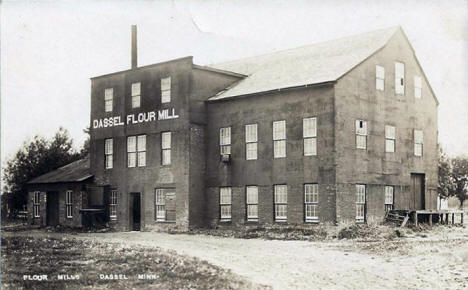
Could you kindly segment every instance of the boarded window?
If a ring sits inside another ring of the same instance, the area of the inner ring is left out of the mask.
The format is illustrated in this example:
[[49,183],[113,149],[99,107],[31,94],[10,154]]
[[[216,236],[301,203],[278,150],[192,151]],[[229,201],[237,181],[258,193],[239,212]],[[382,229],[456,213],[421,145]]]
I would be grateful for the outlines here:
[[277,121],[273,122],[273,131],[274,151],[274,158],[281,158],[286,157],[286,124],[285,120],[280,120],[282,121]]
[[286,221],[287,219],[287,186],[285,185],[275,185],[274,188],[274,194],[275,216],[275,221]]
[[256,186],[247,186],[246,189],[246,196],[247,216],[247,220],[250,221],[258,221],[258,187]]
[[231,199],[232,201],[231,187],[221,187],[220,190],[220,220],[223,221],[231,221]]
[[138,108],[140,107],[141,97],[140,98],[141,92],[141,83],[137,82],[139,83],[133,83],[131,87],[132,106],[132,108]]
[[385,71],[384,67],[377,65],[376,68],[376,90],[384,91],[385,85]]
[[69,190],[67,191],[66,192],[66,197],[65,201],[66,207],[66,214],[67,218],[72,218],[73,216],[73,191]]
[[109,202],[110,203],[109,210],[110,219],[112,220],[116,220],[117,218],[117,190],[111,190],[111,192]]
[[161,103],[169,103],[171,100],[171,79],[172,78],[169,77],[161,79]]
[[423,156],[423,131],[421,130],[414,130],[414,155],[417,156]]
[[388,212],[391,210],[393,210],[394,196],[394,187],[392,186],[385,186],[385,211]]
[[163,222],[175,222],[176,218],[176,197],[174,189],[155,189],[155,220]]
[[357,184],[356,187],[356,222],[364,222],[365,220],[365,214],[366,194],[366,186],[361,184]]
[[419,76],[414,76],[414,93],[415,98],[416,98],[420,99],[422,96],[422,78]]
[[256,160],[257,158],[257,129],[257,124],[250,124],[245,126],[246,150],[246,160]]
[[395,62],[395,93],[398,94],[403,95],[404,93],[405,83],[404,85],[405,73],[405,69],[404,64],[399,62]]
[[391,153],[395,152],[395,148],[396,130],[394,126],[386,125],[385,128],[385,152],[387,152]]
[[316,222],[319,220],[318,213],[318,202],[319,204],[318,195],[318,184],[305,184],[304,187],[304,192],[305,214],[305,221],[308,222]]
[[109,139],[105,139],[105,167],[106,169],[110,169],[113,168],[113,139],[111,138]]
[[105,107],[105,112],[112,112],[113,108],[113,88],[107,88],[104,93]]
[[356,120],[356,148],[359,149],[367,149],[367,121],[361,120]]
[[317,155],[317,120],[314,116],[314,118],[304,118],[303,121],[303,140],[304,152],[304,156],[312,156]]
[[40,217],[40,193],[41,192],[38,191],[34,192],[33,201],[33,211],[34,217]]
[[226,127],[224,128],[220,128],[220,154],[222,155],[227,154],[231,154],[231,127]]
[[161,143],[162,157],[161,159],[162,165],[170,165],[171,163],[171,132],[163,132],[161,135]]

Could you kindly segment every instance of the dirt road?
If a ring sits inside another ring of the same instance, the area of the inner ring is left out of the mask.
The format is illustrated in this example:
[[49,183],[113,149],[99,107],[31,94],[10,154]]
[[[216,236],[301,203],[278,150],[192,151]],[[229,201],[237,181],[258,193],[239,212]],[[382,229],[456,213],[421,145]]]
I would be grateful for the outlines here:
[[101,241],[161,248],[173,250],[181,254],[197,257],[246,277],[254,282],[272,286],[276,289],[315,289],[320,288],[331,289],[422,289],[460,289],[468,286],[468,257],[465,261],[463,255],[468,255],[468,243],[464,241],[458,244],[457,250],[434,241],[418,242],[422,246],[411,255],[375,255],[349,250],[346,244],[351,242],[341,242],[269,241],[254,239],[250,240],[197,235],[155,233],[149,232],[122,232],[120,233],[85,234],[74,235],[76,237],[86,239],[96,239]]

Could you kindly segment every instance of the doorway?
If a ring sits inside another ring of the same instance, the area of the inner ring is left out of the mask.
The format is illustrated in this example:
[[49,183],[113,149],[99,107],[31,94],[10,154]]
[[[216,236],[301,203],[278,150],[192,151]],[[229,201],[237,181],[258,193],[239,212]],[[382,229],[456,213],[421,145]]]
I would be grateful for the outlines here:
[[425,209],[425,175],[423,174],[419,174],[411,173],[410,196],[409,200],[410,210],[421,210]]
[[141,227],[141,202],[140,193],[131,193],[130,196],[130,211],[129,209],[130,217],[130,230],[135,231],[140,231]]
[[55,191],[50,191],[48,192],[47,192],[46,213],[46,225],[49,226],[55,226],[59,224],[59,193]]

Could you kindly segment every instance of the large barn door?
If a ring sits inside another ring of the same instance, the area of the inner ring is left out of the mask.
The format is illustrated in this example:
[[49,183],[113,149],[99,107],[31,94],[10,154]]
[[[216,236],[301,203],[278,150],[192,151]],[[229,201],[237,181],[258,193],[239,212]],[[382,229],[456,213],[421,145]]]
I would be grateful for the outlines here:
[[418,210],[425,209],[425,175],[423,174],[413,174],[412,172],[411,176],[410,205],[410,209],[413,210]]

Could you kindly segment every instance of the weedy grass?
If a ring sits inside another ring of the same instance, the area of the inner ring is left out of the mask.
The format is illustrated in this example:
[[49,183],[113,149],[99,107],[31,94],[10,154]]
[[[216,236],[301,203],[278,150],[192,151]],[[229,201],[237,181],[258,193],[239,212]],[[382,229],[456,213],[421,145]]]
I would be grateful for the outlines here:
[[[263,289],[267,287],[254,284],[236,275],[229,271],[194,258],[179,255],[174,252],[137,247],[125,247],[118,244],[113,244],[78,240],[73,238],[38,238],[14,236],[15,237],[2,237],[1,243],[2,253],[2,285],[4,289],[129,289]],[[129,280],[101,280],[99,274],[124,274]],[[23,275],[48,275],[48,281],[31,281],[23,279]],[[82,279],[63,281],[57,279],[57,274],[80,275]],[[157,279],[151,280],[137,279],[137,274],[157,274]]]

